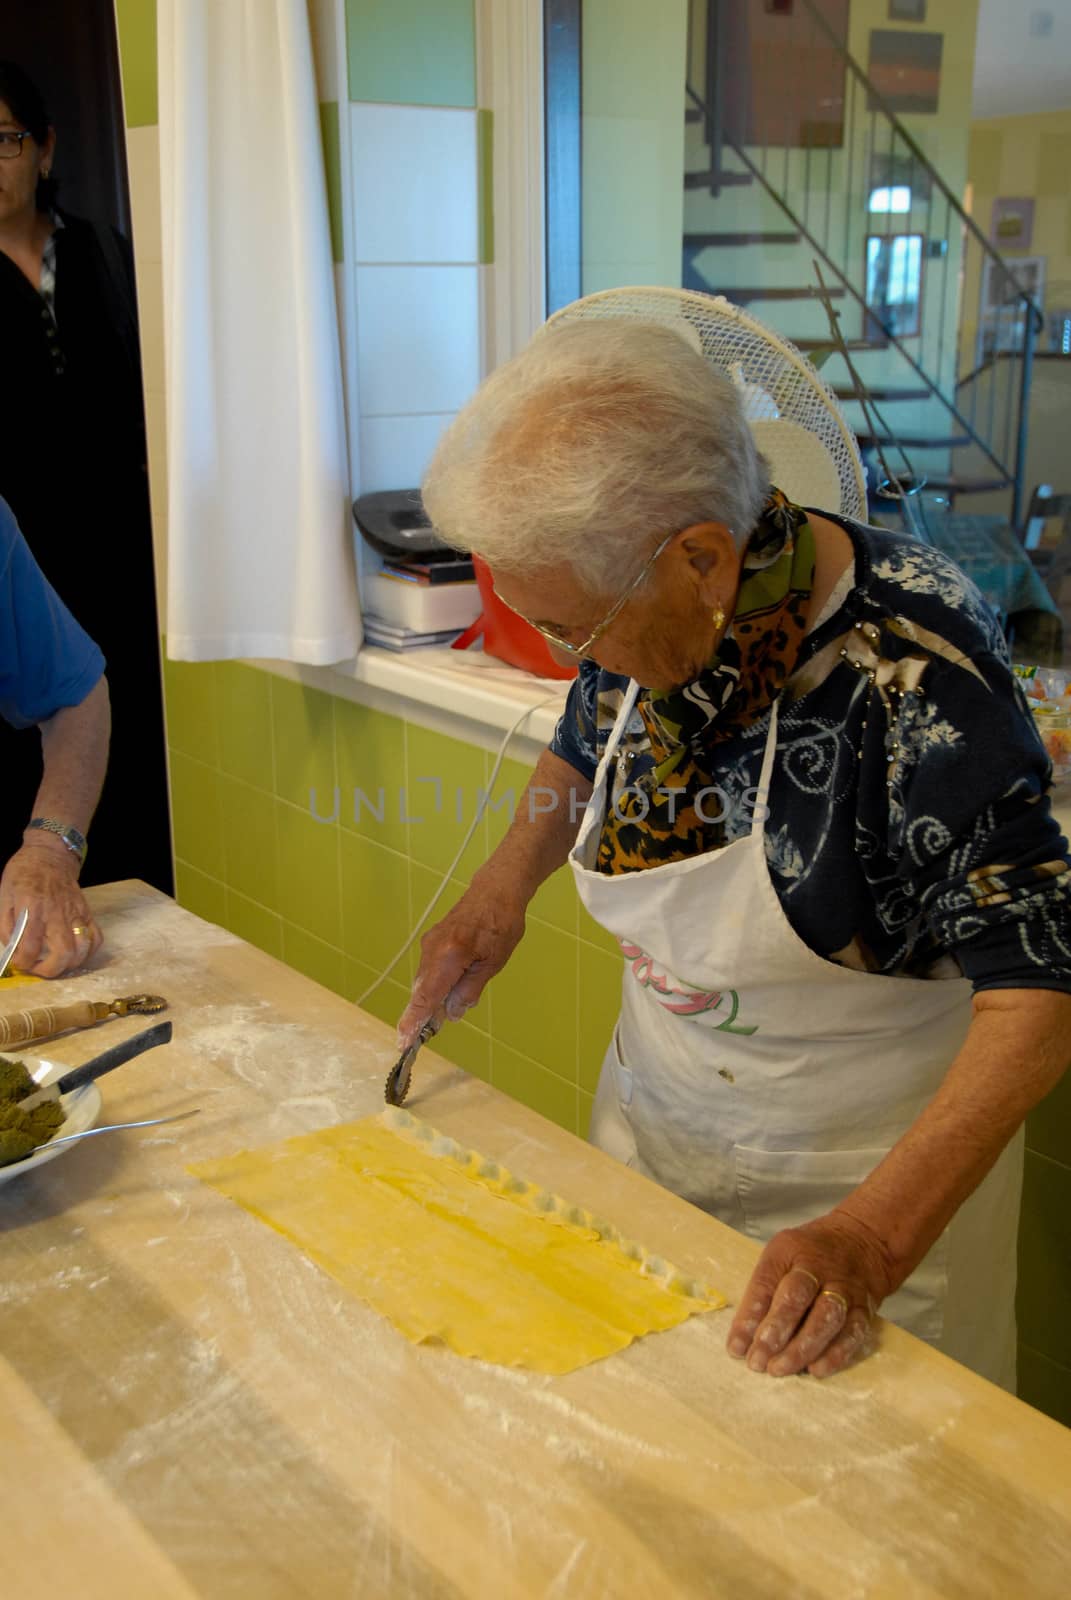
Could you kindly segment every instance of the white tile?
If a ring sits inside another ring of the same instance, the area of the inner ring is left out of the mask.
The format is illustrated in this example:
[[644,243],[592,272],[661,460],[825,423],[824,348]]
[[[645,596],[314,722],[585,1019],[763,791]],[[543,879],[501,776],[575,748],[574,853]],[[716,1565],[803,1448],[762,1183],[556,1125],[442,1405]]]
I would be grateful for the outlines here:
[[354,103],[350,106],[353,216],[356,259],[359,263],[474,263],[478,260],[476,111],[367,103]]
[[396,416],[363,418],[360,426],[359,493],[419,487],[425,470],[443,431],[452,419],[451,414],[424,416]]
[[358,401],[361,416],[452,412],[462,407],[479,382],[479,314],[478,269],[474,266],[368,266],[356,268]]

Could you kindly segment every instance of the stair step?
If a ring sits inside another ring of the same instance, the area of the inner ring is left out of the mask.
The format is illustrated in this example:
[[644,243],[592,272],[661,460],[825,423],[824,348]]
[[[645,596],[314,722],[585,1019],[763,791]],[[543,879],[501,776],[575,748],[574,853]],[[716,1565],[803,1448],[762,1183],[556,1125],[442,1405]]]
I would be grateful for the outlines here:
[[698,108],[692,107],[688,107],[685,111],[685,119],[686,123],[697,123],[703,120],[703,114]]
[[709,188],[713,184],[721,188],[732,186],[749,186],[755,181],[752,174],[732,171],[723,171],[717,175],[712,171],[686,172],[684,176],[684,188],[689,189]]
[[964,447],[972,442],[969,435],[943,436],[930,436],[882,433],[876,435],[870,432],[856,430],[856,438],[860,445],[867,446],[878,444],[885,446],[898,446],[904,449],[947,449]]
[[794,245],[800,242],[801,234],[790,232],[749,231],[751,232],[735,232],[688,234],[684,236],[686,242],[702,241],[702,248],[765,245],[771,246]]
[[[823,337],[795,337],[790,334],[784,335],[798,348],[804,351],[829,348],[833,343],[828,336]],[[849,352],[888,349],[888,343],[884,341],[845,339],[843,343]]]
[[955,474],[941,476],[937,475],[925,474],[927,488],[953,494],[965,494],[994,492],[1007,488],[1012,481],[1011,476],[983,478],[961,477]]
[[[879,402],[917,401],[927,401],[930,397],[930,391],[924,388],[901,388],[877,386],[876,387],[866,386],[866,398]],[[834,392],[838,399],[848,401],[857,400],[858,397],[854,388],[834,386]]]
[[[731,303],[743,306],[757,300],[776,301],[783,302],[818,299],[818,291],[813,287],[797,287],[758,286],[751,288],[732,287],[719,290]],[[844,287],[828,287],[827,292],[830,298],[842,298],[846,292]]]

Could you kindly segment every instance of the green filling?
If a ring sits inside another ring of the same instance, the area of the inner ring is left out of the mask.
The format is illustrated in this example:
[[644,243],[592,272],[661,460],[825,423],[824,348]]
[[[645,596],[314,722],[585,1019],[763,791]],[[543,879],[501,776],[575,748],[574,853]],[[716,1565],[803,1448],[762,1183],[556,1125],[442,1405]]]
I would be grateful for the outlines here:
[[0,1058],[0,1166],[24,1159],[54,1134],[64,1120],[64,1113],[58,1101],[46,1100],[27,1112],[20,1109],[17,1102],[33,1091],[35,1086],[29,1072],[21,1062]]

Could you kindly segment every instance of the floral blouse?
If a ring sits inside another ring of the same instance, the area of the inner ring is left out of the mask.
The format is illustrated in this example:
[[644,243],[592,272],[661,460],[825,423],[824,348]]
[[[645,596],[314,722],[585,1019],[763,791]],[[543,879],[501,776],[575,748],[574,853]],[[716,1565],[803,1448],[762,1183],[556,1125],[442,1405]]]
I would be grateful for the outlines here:
[[[1052,770],[1010,663],[999,627],[979,593],[947,558],[909,538],[833,516],[855,548],[854,581],[842,603],[808,635],[779,707],[775,764],[766,803],[765,846],[772,882],[792,929],[820,956],[858,970],[931,977],[966,976],[976,988],[1036,987],[1071,992],[1071,858],[1047,799]],[[550,745],[553,752],[591,780],[629,683],[585,660]],[[706,767],[719,798],[706,847],[713,850],[748,832],[769,722],[768,712],[738,735],[710,747]],[[634,710],[621,745],[630,785],[640,785],[654,765],[642,719]]]

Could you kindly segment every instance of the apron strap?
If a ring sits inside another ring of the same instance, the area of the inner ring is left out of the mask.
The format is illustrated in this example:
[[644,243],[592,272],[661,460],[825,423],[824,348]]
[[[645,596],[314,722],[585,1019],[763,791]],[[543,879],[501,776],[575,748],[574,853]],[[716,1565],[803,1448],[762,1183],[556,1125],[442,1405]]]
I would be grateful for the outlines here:
[[776,747],[778,720],[778,700],[775,699],[771,706],[770,721],[755,799],[755,804],[750,832],[752,839],[763,835]]
[[634,708],[639,692],[640,686],[636,680],[630,680],[623,699],[621,707],[606,744],[600,765],[605,769],[612,759]]

